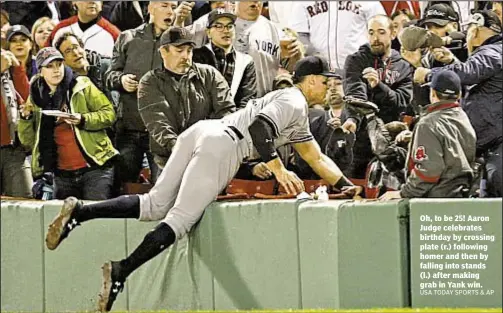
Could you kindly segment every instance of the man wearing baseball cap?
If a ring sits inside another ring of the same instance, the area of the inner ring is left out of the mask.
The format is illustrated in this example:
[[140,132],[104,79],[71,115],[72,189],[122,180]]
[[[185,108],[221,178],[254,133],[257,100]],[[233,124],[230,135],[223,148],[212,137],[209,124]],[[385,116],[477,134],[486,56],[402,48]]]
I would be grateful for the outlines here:
[[235,49],[233,44],[236,35],[235,30],[235,25],[236,15],[223,9],[217,9],[209,12],[206,32],[210,42],[201,48],[194,50],[194,62],[211,65],[217,69],[223,75],[231,89],[232,95],[237,108],[244,108],[249,100],[256,98],[256,78],[255,65],[252,58],[248,55],[240,52]]
[[406,183],[402,186],[400,191],[388,192],[380,198],[384,199],[405,198],[448,198],[467,197],[473,181],[474,175],[471,165],[475,160],[476,138],[475,132],[467,116],[458,103],[462,90],[461,81],[457,74],[449,70],[443,70],[433,73],[430,84],[430,104],[425,107],[425,113],[415,127],[408,153],[406,168],[408,170]]
[[[324,179],[338,189],[347,189],[346,194],[350,196],[360,193],[362,187],[355,187],[332,161],[323,154],[310,132],[307,115],[308,105],[325,99],[327,76],[331,76],[327,62],[316,57],[308,57],[297,64],[295,74],[297,83],[295,87],[274,91],[259,99],[251,100],[245,108],[226,116],[222,120],[209,119],[194,124],[182,133],[165,168],[149,193],[138,195],[128,195],[100,202],[85,204],[74,197],[66,199],[59,214],[50,225],[46,240],[47,247],[52,250],[56,249],[75,227],[86,221],[101,218],[125,218],[160,222],[155,228],[148,232],[141,243],[123,260],[106,262],[103,267],[103,284],[98,303],[102,313],[110,311],[119,293],[124,288],[127,277],[144,264],[161,253],[188,233],[201,217],[208,206],[231,181],[243,160],[253,158],[258,154],[279,183],[290,194],[296,195],[304,190],[304,184],[295,173],[287,170],[275,150],[286,144],[291,144],[304,160]],[[178,102],[167,102],[173,91],[166,83],[179,82],[180,93],[195,88],[199,97],[210,99],[216,96],[211,90],[220,88],[229,96],[228,88],[213,84],[202,91],[196,86],[212,80],[211,75],[219,75],[218,71],[205,65],[192,65],[183,73],[175,73],[164,57],[168,53],[177,60],[184,56],[186,46],[191,47],[190,40],[177,28],[168,31],[163,53],[165,68],[147,73],[141,80],[139,90],[139,105],[144,107],[146,98],[152,101],[148,110],[153,109],[164,126],[170,120],[168,115],[180,113],[170,112],[170,108],[180,108],[184,105],[192,105],[191,99],[197,103],[189,108],[195,112],[201,104],[197,98],[182,99]],[[219,77],[223,84],[227,86],[224,79]],[[159,140],[161,133],[153,138]]]
[[423,26],[429,31],[443,39],[444,43],[444,47],[434,47],[437,49],[425,55],[423,63],[428,63],[430,68],[450,64],[459,60],[463,62],[467,59],[468,55],[465,47],[466,39],[464,34],[460,32],[459,17],[458,13],[453,8],[451,5],[445,3],[441,3],[430,6],[424,14],[424,18],[419,22],[419,26]]
[[466,62],[433,69],[417,68],[414,75],[415,82],[422,83],[431,81],[432,74],[445,69],[452,70],[460,77],[461,85],[468,88],[462,103],[463,108],[467,114],[477,134],[477,156],[484,156],[487,170],[487,197],[499,197],[503,196],[502,187],[502,162],[503,126],[501,120],[503,114],[502,109],[503,95],[502,46],[503,40],[501,23],[497,15],[488,9],[474,12],[469,22],[469,26],[467,35],[468,49],[470,56]]
[[162,34],[160,41],[160,52],[163,63],[162,69],[157,69],[147,72],[141,80],[138,89],[138,106],[141,117],[151,137],[150,146],[156,164],[162,168],[167,161],[177,140],[179,134],[198,121],[209,118],[220,118],[235,111],[236,107],[227,82],[221,73],[212,66],[195,63],[192,60],[195,43],[193,34],[185,28],[171,27]]

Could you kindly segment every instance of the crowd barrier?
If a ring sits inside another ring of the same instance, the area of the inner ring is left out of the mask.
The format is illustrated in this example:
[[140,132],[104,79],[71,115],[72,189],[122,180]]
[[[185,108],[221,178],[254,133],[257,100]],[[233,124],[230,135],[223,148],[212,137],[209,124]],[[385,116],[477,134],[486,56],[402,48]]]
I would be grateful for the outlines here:
[[[214,203],[208,207],[202,219],[192,233],[132,274],[113,309],[134,311],[163,310],[314,309],[320,308],[345,309],[420,307],[501,307],[501,200],[406,200],[383,202],[340,200],[318,201],[276,200],[257,200]],[[53,312],[94,310],[101,283],[101,265],[107,260],[118,260],[130,253],[156,223],[144,223],[133,220],[99,220],[87,222],[76,230],[56,251],[47,251],[44,241],[47,226],[60,209],[61,201],[42,202],[6,200],[1,202],[1,288],[0,307],[2,311]],[[496,236],[482,280],[495,293],[485,297],[446,297],[422,294],[418,287],[421,273],[417,246],[424,243],[418,238],[422,215],[477,214],[491,217],[489,222],[484,222],[484,232]]]

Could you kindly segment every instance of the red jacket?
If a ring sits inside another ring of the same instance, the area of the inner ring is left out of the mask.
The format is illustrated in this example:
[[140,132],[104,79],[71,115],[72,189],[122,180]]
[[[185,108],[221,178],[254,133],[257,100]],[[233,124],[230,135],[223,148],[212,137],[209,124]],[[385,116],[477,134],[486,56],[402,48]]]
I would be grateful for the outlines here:
[[[29,84],[28,77],[26,73],[26,69],[22,66],[15,66],[17,67],[12,67],[10,72],[14,87],[17,92],[17,104],[25,103],[23,102],[28,99],[29,93]],[[6,105],[3,101],[3,97],[0,97],[0,145],[3,146],[12,144],[15,138],[11,138],[9,128],[9,124]],[[0,86],[3,94],[3,90],[4,86]]]
[[421,19],[421,12],[419,2],[418,0],[413,0],[411,1],[380,1],[386,12],[388,16],[392,17],[391,16],[395,11],[405,9],[409,10],[409,11],[415,15],[417,19]]

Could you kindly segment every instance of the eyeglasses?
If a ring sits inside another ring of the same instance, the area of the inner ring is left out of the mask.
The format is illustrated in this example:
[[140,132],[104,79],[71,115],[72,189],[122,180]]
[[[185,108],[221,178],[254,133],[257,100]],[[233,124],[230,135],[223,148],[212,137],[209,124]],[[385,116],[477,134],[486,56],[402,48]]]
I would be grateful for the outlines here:
[[235,24],[229,24],[225,25],[219,24],[215,24],[211,26],[211,28],[215,28],[217,31],[222,32],[225,28],[227,31],[231,31],[235,29]]
[[82,48],[81,47],[80,45],[73,45],[69,47],[63,51],[63,54],[66,55],[72,53],[74,53]]

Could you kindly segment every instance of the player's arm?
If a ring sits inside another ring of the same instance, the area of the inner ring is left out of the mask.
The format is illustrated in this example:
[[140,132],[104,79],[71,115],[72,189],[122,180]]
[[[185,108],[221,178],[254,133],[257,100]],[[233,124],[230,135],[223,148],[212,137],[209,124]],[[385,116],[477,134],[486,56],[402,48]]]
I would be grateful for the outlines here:
[[322,153],[318,144],[313,138],[309,141],[303,142],[293,144],[294,149],[298,152],[302,159],[307,162],[317,175],[324,179],[331,185],[340,190],[348,186],[354,186],[352,182],[347,179],[337,165],[332,160]]
[[295,173],[287,170],[281,160],[275,148],[274,142],[278,137],[277,126],[270,120],[263,116],[258,115],[249,127],[249,132],[253,143],[262,160],[263,160],[274,175],[276,179],[288,193],[296,195],[304,190],[304,186],[302,182]]

